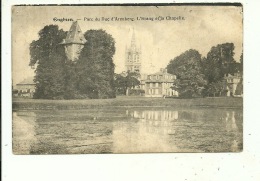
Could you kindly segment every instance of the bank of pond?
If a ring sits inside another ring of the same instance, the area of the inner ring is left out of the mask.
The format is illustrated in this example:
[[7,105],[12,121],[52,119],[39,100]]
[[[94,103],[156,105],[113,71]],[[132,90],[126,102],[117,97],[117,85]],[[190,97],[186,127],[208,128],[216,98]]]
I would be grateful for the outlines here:
[[12,103],[13,110],[36,110],[59,109],[57,110],[64,109],[80,109],[97,108],[108,107],[106,106],[113,107],[198,107],[221,108],[243,108],[243,98],[224,97],[212,98],[203,98],[189,99],[157,98],[136,97],[128,96],[130,97],[125,96],[121,96],[114,99],[90,99],[68,100],[54,100],[32,99],[13,99],[13,105]]

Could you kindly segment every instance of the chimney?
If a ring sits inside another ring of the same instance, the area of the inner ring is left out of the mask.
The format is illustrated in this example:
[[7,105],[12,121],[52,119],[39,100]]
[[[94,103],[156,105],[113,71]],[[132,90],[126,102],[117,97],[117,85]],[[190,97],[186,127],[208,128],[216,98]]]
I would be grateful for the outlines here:
[[163,68],[160,68],[160,72],[165,73],[167,73],[167,69]]

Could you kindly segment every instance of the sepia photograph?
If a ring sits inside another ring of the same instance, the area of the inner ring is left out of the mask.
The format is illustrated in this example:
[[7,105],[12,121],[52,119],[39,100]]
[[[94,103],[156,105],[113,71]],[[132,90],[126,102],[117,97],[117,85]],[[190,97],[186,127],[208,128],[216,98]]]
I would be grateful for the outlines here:
[[12,5],[11,19],[12,83],[12,150],[15,155],[76,154],[90,154],[167,153],[202,153],[243,152],[243,8],[242,4],[188,4],[180,5],[166,4],[90,5]]

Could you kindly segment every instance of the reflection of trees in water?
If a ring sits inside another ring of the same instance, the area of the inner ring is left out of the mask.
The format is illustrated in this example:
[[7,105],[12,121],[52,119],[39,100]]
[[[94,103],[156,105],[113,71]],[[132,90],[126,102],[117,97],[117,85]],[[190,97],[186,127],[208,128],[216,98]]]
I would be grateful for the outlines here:
[[178,111],[162,110],[126,110],[126,115],[130,118],[126,121],[119,121],[114,123],[113,134],[113,151],[117,153],[122,152],[122,153],[133,152],[176,152],[177,150],[174,144],[169,144],[170,140],[169,139],[171,134],[174,134],[175,129],[174,124],[178,117]]
[[[168,139],[168,144],[175,144],[180,150],[193,151],[204,151],[208,152],[221,151],[238,151],[242,149],[242,113],[238,110],[208,109],[187,109],[189,110],[172,111],[156,110],[152,110],[134,111],[128,110],[127,113],[128,116],[139,119],[139,127],[141,127],[144,132],[146,132],[163,136],[162,139]],[[166,137],[163,135],[167,135]]]
[[117,118],[118,113],[123,114],[123,110],[118,110],[117,112],[105,111],[101,113],[96,110],[89,111],[49,111],[19,112],[14,116],[13,127],[13,143],[14,153],[21,154],[54,154],[77,153],[94,153],[147,151],[151,152],[202,151],[208,152],[227,151],[240,151],[242,148],[242,122],[243,114],[240,110],[206,109],[169,110],[139,110],[128,109],[126,112],[127,117]]
[[38,141],[37,140],[35,136],[36,135],[35,128],[36,127],[35,120],[35,114],[32,112],[14,112],[13,115],[13,141],[12,139],[13,147],[13,152],[16,154],[29,154],[29,150],[31,149],[32,144],[33,144]]
[[[30,148],[27,148],[30,154],[54,154],[77,153],[102,153],[111,152],[111,143],[109,138],[112,134],[113,127],[111,123],[107,123],[107,122],[103,120],[99,120],[91,118],[88,114],[80,114],[82,113],[75,114],[75,111],[71,112],[67,112],[59,111],[53,112],[37,111],[30,117],[34,119],[34,130],[29,132],[34,132],[34,139],[38,140],[32,143],[29,139],[30,144]],[[29,121],[25,116],[20,116],[21,119],[25,119],[25,121]]]

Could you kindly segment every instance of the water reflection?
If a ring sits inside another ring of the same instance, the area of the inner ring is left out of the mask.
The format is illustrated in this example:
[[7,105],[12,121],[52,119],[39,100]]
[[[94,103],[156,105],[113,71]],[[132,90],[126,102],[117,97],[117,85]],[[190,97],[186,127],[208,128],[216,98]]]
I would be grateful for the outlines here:
[[234,134],[234,140],[232,142],[231,147],[231,151],[235,151],[239,150],[239,140],[238,142],[240,135],[238,134],[240,134],[238,130],[239,129],[237,125],[235,115],[236,115],[235,111],[230,111],[232,112],[226,112],[225,123],[227,132],[233,132]]
[[[35,113],[31,112],[18,112],[13,114],[13,149],[14,153],[24,154],[28,154],[30,153],[31,145],[35,143],[37,140],[35,136],[36,135],[35,130],[36,125],[35,121],[36,117]],[[22,118],[26,117],[25,118],[25,119]]]
[[165,109],[133,109],[116,108],[118,109],[87,110],[45,111],[23,112],[19,111],[13,113],[13,151],[17,154],[56,154],[79,153],[128,153],[151,152],[219,152],[242,151],[242,119],[243,115],[241,110],[202,109],[174,110],[169,108]]
[[146,110],[138,111],[136,110],[132,111],[126,110],[126,115],[131,117],[136,118],[148,120],[161,120],[159,121],[167,120],[171,120],[178,119],[178,111],[160,110]]
[[132,110],[126,110],[126,114],[128,117],[137,119],[139,121],[133,122],[135,121],[118,121],[113,124],[113,142],[114,140],[113,148],[113,152],[118,153],[123,153],[154,152],[168,152],[178,150],[174,144],[169,144],[169,135],[174,134],[175,130],[174,124],[174,120],[177,120],[178,116],[178,111],[171,111],[163,110],[159,111],[153,110],[144,110],[140,111]]
[[226,124],[226,129],[228,132],[237,130],[238,128],[236,124],[235,113],[235,111],[230,111],[232,112],[226,112],[225,122]]
[[[113,133],[115,145],[121,145],[118,147],[114,147],[114,152],[215,152],[242,151],[242,113],[238,110],[216,110],[207,109],[203,110],[180,110],[176,111],[170,110],[126,110],[126,116],[140,120],[134,124],[121,122],[119,123],[115,123],[113,127]],[[124,137],[120,139],[120,135],[124,135]]]

